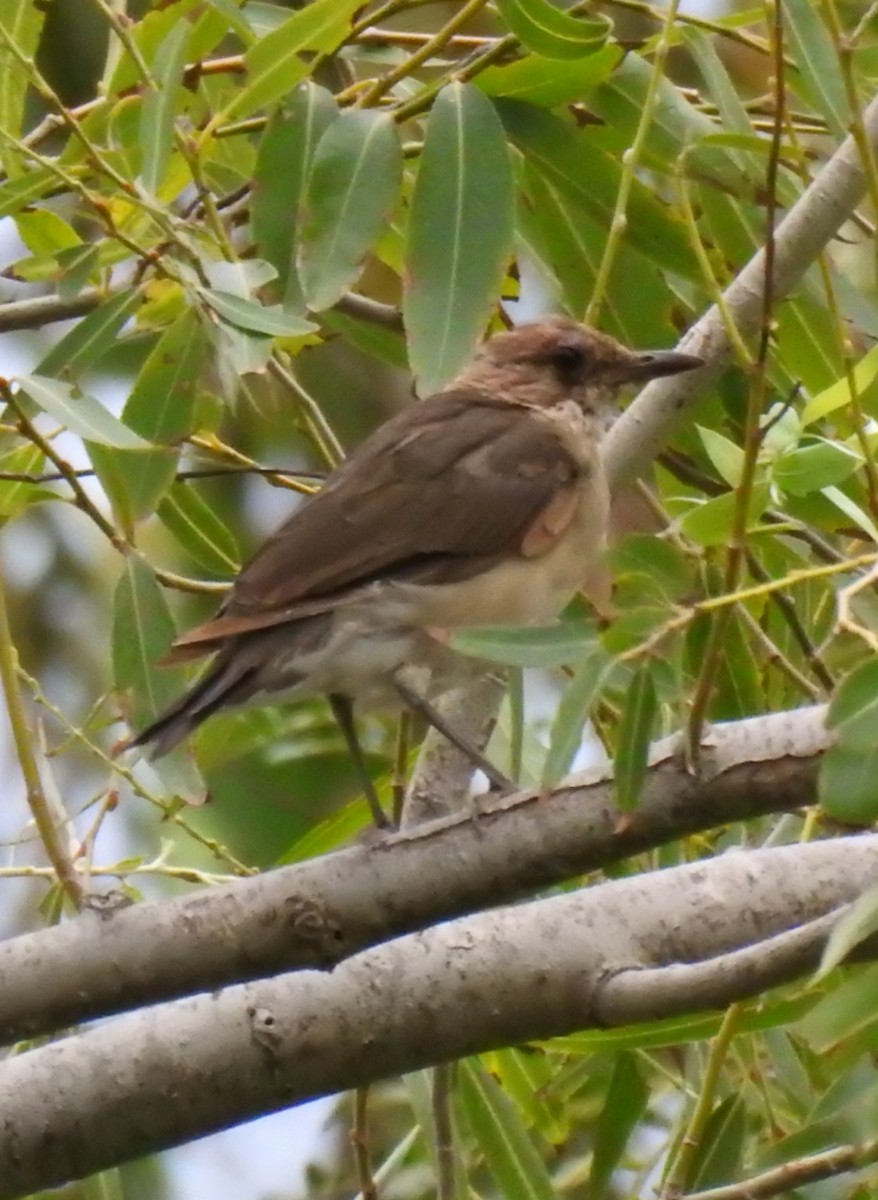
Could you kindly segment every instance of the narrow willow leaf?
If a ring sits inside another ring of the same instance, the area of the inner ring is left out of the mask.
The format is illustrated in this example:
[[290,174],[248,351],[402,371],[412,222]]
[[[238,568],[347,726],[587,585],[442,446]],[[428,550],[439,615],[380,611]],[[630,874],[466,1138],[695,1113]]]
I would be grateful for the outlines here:
[[790,86],[804,96],[825,119],[831,132],[840,140],[848,133],[849,113],[842,73],[834,45],[817,7],[794,0],[788,0],[783,6],[785,31],[790,52],[798,68],[789,78]]
[[320,311],[333,305],[358,276],[364,259],[392,214],[402,182],[402,151],[393,117],[373,110],[346,111],[327,128],[316,149],[303,200],[297,268],[307,303],[311,311]]
[[463,1109],[484,1158],[485,1164],[502,1195],[509,1200],[553,1200],[555,1193],[550,1176],[530,1136],[519,1111],[508,1096],[477,1059],[468,1059],[459,1063],[459,1089]]
[[622,811],[632,810],[636,805],[646,773],[650,743],[658,704],[652,673],[648,664],[637,669],[628,688],[623,705],[614,760],[614,778],[616,801]]
[[164,448],[133,452],[87,442],[86,448],[94,470],[110,502],[115,519],[128,538],[132,538],[136,523],[153,515],[159,502],[174,481],[179,459],[179,450]]
[[26,376],[16,376],[15,380],[36,405],[80,437],[97,443],[122,449],[139,450],[148,448],[148,443],[115,417],[94,397],[84,393],[75,393],[72,386],[57,380],[34,374]]
[[306,7],[296,12],[275,30],[254,44],[246,53],[247,83],[237,94],[222,114],[223,119],[246,117],[261,108],[268,107],[290,92],[311,71],[306,52],[330,52],[338,46],[348,32],[353,14],[362,4],[362,0],[314,0]]
[[870,751],[876,744],[876,730],[878,726],[878,660],[870,658],[861,663],[842,680],[830,704],[826,719],[826,727],[835,732],[840,743],[851,749]]
[[208,570],[221,576],[234,574],[240,568],[241,558],[235,537],[193,487],[180,482],[171,488],[157,509],[160,519],[195,560]]
[[302,336],[317,329],[315,324],[279,306],[265,306],[232,294],[214,289],[201,289],[200,293],[218,316],[232,325],[250,332],[271,336]]
[[645,104],[652,88],[657,87],[655,108],[645,134],[640,163],[642,168],[673,175],[678,170],[680,157],[685,152],[683,167],[695,178],[712,181],[725,190],[737,195],[752,195],[756,183],[734,152],[708,139],[716,132],[715,124],[689,102],[674,83],[664,77],[655,84],[653,64],[634,52],[625,55],[624,62],[589,96],[589,107],[604,123],[594,138],[602,147],[618,158],[639,134]]
[[21,239],[33,255],[42,256],[54,255],[63,250],[81,246],[82,240],[70,224],[59,215],[50,209],[35,209],[18,214],[15,221]]
[[505,23],[518,40],[529,49],[551,59],[579,58],[607,39],[612,24],[604,17],[576,17],[556,7],[547,0],[496,0],[498,10]]
[[859,896],[848,909],[844,911],[832,930],[822,955],[819,968],[813,978],[812,983],[820,981],[842,962],[855,947],[878,931],[878,887],[871,887]]
[[293,261],[299,208],[316,146],[328,126],[338,115],[338,107],[330,91],[308,80],[295,90],[273,114],[260,141],[255,171],[251,213],[253,235],[261,256],[275,267],[277,274],[276,297],[284,299],[287,308],[301,298]]
[[37,372],[43,375],[60,375],[74,380],[93,367],[109,349],[116,345],[119,331],[139,306],[142,301],[142,293],[137,288],[126,288],[110,298],[80,321],[58,342],[51,348],[38,365]]
[[772,477],[777,485],[792,495],[803,496],[841,482],[850,476],[862,463],[862,458],[858,453],[841,444],[822,440],[815,444],[800,447],[780,456],[772,466]]
[[699,1143],[690,1174],[685,1182],[687,1189],[711,1189],[737,1178],[741,1165],[747,1122],[747,1110],[739,1095],[734,1094],[727,1097],[718,1104],[710,1115]]
[[473,86],[455,83],[443,88],[430,113],[411,206],[406,252],[404,314],[412,368],[422,395],[436,391],[450,381],[471,355],[496,299],[512,244],[514,195],[512,174],[505,136],[490,101]]
[[[497,107],[510,138],[526,159],[546,180],[579,204],[605,230],[612,222],[623,169],[617,158],[602,149],[570,121],[547,111],[512,101],[500,100]],[[624,242],[636,247],[649,260],[690,280],[700,282],[700,270],[683,223],[644,183],[635,178],[629,198]]]
[[0,218],[18,213],[26,206],[43,197],[52,189],[56,181],[56,175],[47,168],[37,168],[0,183]]
[[[45,8],[29,0],[3,0],[0,10],[0,22],[5,36],[0,41],[0,130],[15,138],[22,136],[26,97],[30,84],[27,74],[6,44],[7,39],[29,60],[36,54],[45,17]],[[25,168],[26,156],[22,156],[4,138],[0,137],[0,160],[7,175],[14,178],[22,174]]]
[[607,678],[613,660],[597,641],[581,660],[561,699],[550,731],[549,746],[542,771],[541,786],[549,789],[567,774],[582,743],[583,728]]
[[[44,500],[57,499],[57,495],[48,488],[25,480],[0,479],[0,517],[7,518],[15,517],[31,505]],[[42,451],[34,445],[28,443],[13,448],[0,456],[0,474],[18,474],[39,475],[44,466],[44,456]]]
[[[182,670],[158,666],[158,662],[168,649],[175,635],[175,627],[164,595],[151,568],[135,555],[126,558],[114,597],[112,627],[113,685],[131,699],[131,724],[136,730],[146,725],[181,692],[186,683]],[[154,765],[156,771],[170,788],[191,803],[202,802],[204,794],[204,785],[185,749],[173,753]]]
[[136,720],[152,720],[173,697],[179,687],[181,674],[179,670],[159,669],[155,664],[168,650],[177,632],[165,597],[151,568],[136,556],[130,555],[125,560],[114,598],[112,638],[112,654],[114,685],[121,690],[132,690]]
[[[801,417],[802,424],[806,426],[851,403],[851,388],[845,375],[823,391],[811,397],[805,405]],[[858,396],[862,394],[878,376],[878,346],[873,346],[854,367],[854,380]]]
[[491,67],[479,74],[474,82],[486,95],[501,97],[549,108],[568,103],[585,101],[619,64],[624,53],[620,46],[608,44],[568,62],[554,61],[537,54],[531,54],[503,66]]
[[740,481],[744,463],[744,453],[741,448],[723,435],[712,429],[698,425],[696,429],[711,462],[722,479],[731,487],[736,487]]
[[617,1056],[601,1113],[597,1120],[588,1187],[589,1200],[602,1200],[608,1193],[613,1173],[619,1168],[621,1159],[629,1139],[643,1117],[650,1095],[650,1090],[639,1069],[634,1054],[623,1052]]
[[179,91],[186,62],[191,27],[188,22],[183,21],[174,26],[159,48],[153,64],[152,73],[157,86],[147,91],[142,104],[140,127],[140,139],[142,150],[140,177],[146,190],[156,196],[163,182],[174,139],[174,122],[176,117]]
[[453,648],[465,654],[512,666],[547,668],[577,661],[598,636],[594,622],[580,621],[565,621],[543,627],[496,627],[474,628],[456,633],[452,639]]
[[197,313],[189,309],[168,327],[157,342],[140,371],[123,412],[123,420],[152,442],[169,443],[179,441],[192,431],[194,418],[196,389],[199,370],[205,354],[207,343]]

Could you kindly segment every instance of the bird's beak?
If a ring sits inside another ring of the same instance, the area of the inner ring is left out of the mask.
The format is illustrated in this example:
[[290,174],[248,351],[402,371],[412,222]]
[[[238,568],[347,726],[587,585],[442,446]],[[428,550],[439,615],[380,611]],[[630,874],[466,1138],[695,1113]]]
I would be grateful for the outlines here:
[[677,351],[663,351],[636,352],[629,369],[629,378],[633,381],[644,381],[685,372],[704,366],[704,360],[697,356]]

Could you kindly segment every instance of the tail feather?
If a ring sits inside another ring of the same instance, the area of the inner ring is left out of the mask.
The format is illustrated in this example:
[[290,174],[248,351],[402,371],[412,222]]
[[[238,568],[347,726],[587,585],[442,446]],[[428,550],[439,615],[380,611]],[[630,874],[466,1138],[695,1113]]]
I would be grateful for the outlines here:
[[150,724],[127,743],[127,748],[135,748],[151,744],[150,757],[157,758],[167,754],[219,708],[243,702],[249,694],[248,684],[256,673],[256,667],[250,666],[243,670],[237,669],[234,660],[227,658],[215,662],[202,678]]

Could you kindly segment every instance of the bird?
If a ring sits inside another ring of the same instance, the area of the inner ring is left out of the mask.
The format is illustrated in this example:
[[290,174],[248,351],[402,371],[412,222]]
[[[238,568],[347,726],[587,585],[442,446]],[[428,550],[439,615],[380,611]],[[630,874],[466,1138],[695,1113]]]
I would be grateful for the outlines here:
[[429,700],[460,682],[465,661],[448,643],[456,630],[484,626],[547,624],[556,618],[592,572],[607,542],[609,490],[600,455],[601,437],[621,388],[699,368],[702,359],[676,350],[639,352],[566,316],[552,316],[506,329],[486,339],[450,387],[410,405],[380,426],[327,478],[320,492],[299,506],[246,562],[214,617],[177,637],[166,662],[212,656],[206,670],[186,692],[127,744],[132,747],[152,746],[152,758],[167,753],[217,711],[326,694],[363,781],[375,825],[387,826],[356,736],[353,704],[419,707],[455,741]]

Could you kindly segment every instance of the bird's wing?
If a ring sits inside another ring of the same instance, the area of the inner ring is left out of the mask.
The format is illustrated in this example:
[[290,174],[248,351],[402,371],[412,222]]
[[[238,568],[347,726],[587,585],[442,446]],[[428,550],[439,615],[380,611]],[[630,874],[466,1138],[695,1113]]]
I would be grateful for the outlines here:
[[587,470],[560,436],[557,425],[538,410],[467,391],[451,391],[424,400],[383,424],[331,478],[321,492],[295,512],[262,546],[242,570],[217,617],[183,635],[175,645],[177,659],[209,651],[226,638],[325,610],[351,590],[390,577],[437,583],[473,577],[507,555],[535,557],[547,552],[563,533],[575,513],[579,486]]

